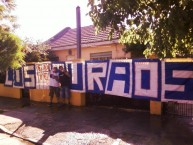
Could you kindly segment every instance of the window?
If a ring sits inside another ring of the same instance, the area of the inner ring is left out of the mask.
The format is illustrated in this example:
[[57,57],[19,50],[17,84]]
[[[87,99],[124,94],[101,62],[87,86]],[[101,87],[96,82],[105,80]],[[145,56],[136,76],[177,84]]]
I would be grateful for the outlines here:
[[107,60],[112,59],[112,51],[109,51],[107,52],[93,53],[90,54],[90,60]]

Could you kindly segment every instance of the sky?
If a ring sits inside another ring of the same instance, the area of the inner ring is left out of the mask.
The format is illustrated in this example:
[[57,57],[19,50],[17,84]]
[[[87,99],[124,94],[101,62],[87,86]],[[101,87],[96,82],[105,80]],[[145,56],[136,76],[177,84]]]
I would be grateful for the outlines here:
[[14,16],[15,14],[17,18],[17,23],[19,24],[19,28],[15,31],[16,35],[23,39],[27,38],[30,39],[35,42],[36,41],[43,41],[47,40],[59,32],[66,27],[76,28],[76,7],[80,5],[81,15],[81,26],[85,26],[92,25],[92,22],[89,16],[86,16],[86,13],[88,13],[89,9],[87,6],[88,0],[15,0],[16,6],[15,10],[13,12]]

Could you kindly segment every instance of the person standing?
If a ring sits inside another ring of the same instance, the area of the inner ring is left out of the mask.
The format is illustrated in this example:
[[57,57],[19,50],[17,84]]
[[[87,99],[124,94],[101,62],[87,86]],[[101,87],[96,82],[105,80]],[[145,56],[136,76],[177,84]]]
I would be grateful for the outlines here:
[[61,85],[61,95],[64,100],[64,104],[65,102],[65,97],[67,100],[67,104],[70,105],[70,89],[71,81],[71,77],[67,70],[66,71],[66,67],[60,66],[59,69],[60,73],[59,71],[59,81]]
[[57,68],[58,67],[53,67],[50,73],[50,79],[49,90],[50,90],[49,94],[50,98],[50,102],[49,106],[51,107],[53,105],[53,101],[54,93],[57,99],[57,103],[59,104],[60,91],[59,86],[59,72]]

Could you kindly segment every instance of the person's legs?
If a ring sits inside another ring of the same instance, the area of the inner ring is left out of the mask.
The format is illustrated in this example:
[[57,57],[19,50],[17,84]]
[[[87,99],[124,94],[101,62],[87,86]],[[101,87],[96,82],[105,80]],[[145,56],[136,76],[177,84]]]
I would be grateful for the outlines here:
[[54,93],[54,87],[50,86],[49,89],[50,93],[49,91],[50,101],[49,107],[50,106],[52,106],[53,99]]
[[56,96],[58,105],[59,105],[60,92],[60,88],[58,87],[54,87],[54,92]]
[[64,105],[65,103],[65,87],[63,86],[62,85],[61,89],[60,93],[61,91],[61,95],[63,102]]
[[66,86],[65,89],[65,96],[67,99],[67,104],[70,105],[70,91],[69,87]]

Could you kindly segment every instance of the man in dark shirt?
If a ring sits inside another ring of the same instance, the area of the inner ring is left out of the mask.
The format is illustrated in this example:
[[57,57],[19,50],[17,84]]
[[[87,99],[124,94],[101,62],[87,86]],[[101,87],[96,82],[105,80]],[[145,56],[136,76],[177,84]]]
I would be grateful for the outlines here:
[[67,70],[66,71],[66,67],[60,66],[59,69],[60,73],[59,71],[59,81],[61,85],[61,95],[64,100],[65,103],[65,97],[67,100],[67,104],[70,105],[70,89],[71,81],[71,77]]

